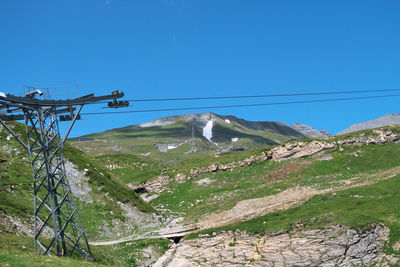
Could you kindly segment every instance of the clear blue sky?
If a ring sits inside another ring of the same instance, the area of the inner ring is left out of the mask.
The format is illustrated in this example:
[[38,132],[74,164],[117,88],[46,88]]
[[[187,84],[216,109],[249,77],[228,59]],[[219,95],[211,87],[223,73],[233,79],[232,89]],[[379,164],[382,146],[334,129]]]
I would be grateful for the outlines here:
[[[148,0],[144,1],[124,0],[34,0],[0,0],[0,91],[19,92],[23,85],[42,86],[79,84],[80,93],[106,94],[116,89],[124,90],[128,99],[286,93],[345,90],[400,88],[400,1],[350,1],[317,1],[217,0]],[[210,110],[216,113],[233,115],[250,120],[282,121],[289,124],[300,122],[335,133],[355,123],[375,118],[388,113],[400,113],[399,97],[385,99],[297,105]],[[163,112],[159,113],[136,113],[114,116],[88,116],[77,124],[72,133],[73,136],[144,122],[160,117],[189,112]],[[244,104],[294,100],[289,98],[231,101],[219,101],[176,103],[134,103],[130,109],[167,108],[183,106]],[[85,107],[85,112],[107,111],[98,107]]]

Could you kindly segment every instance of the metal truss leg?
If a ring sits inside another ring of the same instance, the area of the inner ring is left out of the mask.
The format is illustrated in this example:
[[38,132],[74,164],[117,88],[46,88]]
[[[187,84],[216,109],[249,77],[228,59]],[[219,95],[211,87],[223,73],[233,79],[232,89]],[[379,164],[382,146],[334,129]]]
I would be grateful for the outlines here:
[[60,136],[57,117],[54,108],[39,108],[36,110],[24,110],[26,130],[28,142],[27,147],[30,155],[34,181],[34,213],[35,253],[39,254],[63,256],[70,256],[82,254],[89,259],[93,259],[91,253],[87,239],[84,231],[82,225],[66,174],[63,153],[63,140]]

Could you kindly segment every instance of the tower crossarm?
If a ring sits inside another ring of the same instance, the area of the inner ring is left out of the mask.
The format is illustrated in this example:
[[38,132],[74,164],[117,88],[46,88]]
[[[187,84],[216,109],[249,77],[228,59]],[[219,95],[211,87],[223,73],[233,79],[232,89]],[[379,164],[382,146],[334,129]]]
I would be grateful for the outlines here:
[[124,92],[115,91],[111,95],[98,96],[97,97],[92,94],[85,96],[73,99],[59,100],[45,100],[32,98],[28,97],[24,97],[16,96],[11,94],[7,94],[0,92],[0,109],[2,108],[1,105],[11,107],[23,108],[22,107],[30,109],[36,107],[57,107],[68,106],[83,105],[108,100],[112,100],[116,98],[121,98],[124,96]]

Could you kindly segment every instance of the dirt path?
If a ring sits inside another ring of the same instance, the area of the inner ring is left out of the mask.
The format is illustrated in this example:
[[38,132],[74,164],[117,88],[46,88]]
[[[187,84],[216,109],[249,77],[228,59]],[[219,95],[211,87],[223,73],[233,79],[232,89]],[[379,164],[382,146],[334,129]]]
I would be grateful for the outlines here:
[[392,178],[400,173],[400,166],[391,169],[373,174],[367,174],[351,178],[346,180],[335,181],[341,185],[336,187],[325,189],[318,189],[308,186],[290,188],[277,194],[260,198],[244,200],[237,203],[232,209],[213,214],[206,216],[196,224],[188,226],[179,226],[152,232],[142,236],[131,236],[115,240],[108,241],[90,242],[91,245],[112,245],[124,242],[142,239],[159,238],[167,238],[182,237],[195,231],[211,228],[223,226],[265,215],[272,212],[288,209],[302,204],[313,196],[323,194],[335,192],[351,188],[364,186],[376,183],[380,181]]

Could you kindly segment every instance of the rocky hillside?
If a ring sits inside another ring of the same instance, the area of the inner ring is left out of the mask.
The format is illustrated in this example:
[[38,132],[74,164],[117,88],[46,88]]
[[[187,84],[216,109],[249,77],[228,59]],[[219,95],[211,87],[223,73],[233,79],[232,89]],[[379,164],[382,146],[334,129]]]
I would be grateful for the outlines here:
[[393,113],[395,114],[388,114],[376,119],[356,124],[355,124],[340,132],[335,135],[341,135],[362,130],[371,129],[384,126],[400,124],[400,114]]
[[177,161],[202,155],[210,155],[210,153],[250,150],[268,146],[282,144],[290,140],[296,140],[308,138],[308,136],[280,122],[253,122],[231,116],[224,116],[211,113],[192,114],[162,118],[147,123],[110,130],[102,133],[92,134],[84,137],[93,138],[92,141],[79,142],[80,138],[71,139],[75,145],[93,154],[100,154],[113,152],[122,153],[132,153],[163,161]]

